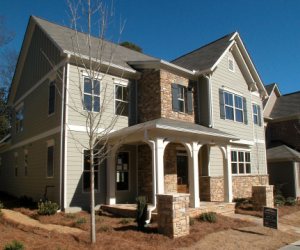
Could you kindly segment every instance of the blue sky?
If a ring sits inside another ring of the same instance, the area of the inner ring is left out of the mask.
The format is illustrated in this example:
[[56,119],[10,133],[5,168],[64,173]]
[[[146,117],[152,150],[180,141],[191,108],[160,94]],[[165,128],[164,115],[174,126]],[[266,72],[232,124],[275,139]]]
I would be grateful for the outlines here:
[[[121,41],[131,41],[142,47],[145,53],[167,60],[171,60],[181,55],[234,31],[239,32],[262,79],[265,84],[274,82],[278,83],[282,93],[288,93],[300,90],[300,0],[217,0],[115,0],[115,21],[111,26],[112,34],[118,34],[119,19],[126,20],[126,25],[121,37]],[[69,24],[65,0],[0,0],[0,15],[5,16],[8,28],[17,34],[11,46],[19,50],[22,42],[29,16],[34,15],[62,24]]]

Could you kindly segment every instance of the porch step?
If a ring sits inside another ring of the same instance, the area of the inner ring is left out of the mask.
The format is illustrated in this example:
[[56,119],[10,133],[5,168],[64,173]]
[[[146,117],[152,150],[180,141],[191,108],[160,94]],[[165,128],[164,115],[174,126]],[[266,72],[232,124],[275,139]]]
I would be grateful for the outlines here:
[[100,209],[106,212],[119,216],[129,218],[135,218],[136,216],[136,205],[134,204],[118,204],[114,205],[101,205]]

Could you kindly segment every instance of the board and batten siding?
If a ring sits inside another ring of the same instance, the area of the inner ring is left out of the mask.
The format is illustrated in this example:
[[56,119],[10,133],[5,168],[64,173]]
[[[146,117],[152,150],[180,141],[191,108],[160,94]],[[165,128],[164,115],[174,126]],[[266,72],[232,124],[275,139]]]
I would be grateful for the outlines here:
[[[84,128],[86,125],[86,119],[84,115],[80,115],[78,111],[83,112],[82,97],[80,93],[80,84],[83,89],[84,73],[84,69],[71,64],[69,70],[69,80],[68,97],[69,101],[68,106],[68,116],[67,120],[69,125],[83,126]],[[100,80],[100,109],[102,113],[103,111],[100,127],[105,128],[110,124],[115,115],[115,93],[114,86],[116,82],[128,82],[128,79],[122,79],[118,77],[106,74],[104,74]],[[128,117],[123,116],[119,116],[114,126],[113,130],[118,130],[125,127],[128,127]],[[104,93],[106,97],[104,105],[101,106],[104,97]]]
[[[43,197],[46,185],[53,186],[48,188],[47,196],[49,200],[59,203],[59,180],[60,172],[59,163],[60,143],[59,145],[60,137],[60,133],[55,134],[41,139],[22,146],[22,147],[15,148],[1,153],[1,163],[0,186],[0,190],[8,193],[17,197],[25,195],[32,198],[37,201]],[[47,178],[47,152],[48,146],[47,141],[51,141],[54,140],[54,177]],[[27,176],[25,176],[24,157],[24,150],[27,150],[28,156]],[[18,167],[18,176],[15,176],[15,170],[16,164]],[[15,156],[17,153],[17,159]]]
[[[220,62],[217,68],[211,77],[213,120],[213,127],[222,131],[233,135],[237,137],[241,140],[249,141],[255,143],[251,148],[251,158],[252,166],[251,173],[257,173],[257,165],[260,165],[260,173],[266,174],[266,165],[265,136],[263,122],[263,117],[261,118],[262,122],[262,126],[255,125],[253,122],[252,103],[258,104],[261,107],[261,116],[263,112],[262,102],[259,97],[249,91],[248,86],[237,62],[234,59],[235,67],[235,71],[233,72],[228,69],[228,58],[235,58],[231,52],[227,52],[227,53]],[[222,88],[245,97],[247,102],[247,116],[248,124],[222,119],[220,117],[220,110],[219,89],[223,89]],[[220,169],[216,170],[212,168],[209,170],[213,173],[220,172]],[[233,148],[238,148],[236,143]],[[240,148],[243,149],[242,144]]]

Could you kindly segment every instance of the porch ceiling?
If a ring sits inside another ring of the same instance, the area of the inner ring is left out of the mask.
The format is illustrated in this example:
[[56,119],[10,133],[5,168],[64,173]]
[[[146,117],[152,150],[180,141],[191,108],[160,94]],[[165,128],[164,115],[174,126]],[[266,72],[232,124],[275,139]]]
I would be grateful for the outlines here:
[[196,124],[164,118],[161,118],[154,120],[128,127],[122,129],[111,133],[109,136],[109,141],[112,143],[120,141],[125,143],[142,141],[153,138],[158,137],[164,137],[177,140],[189,140],[202,142],[209,143],[227,143],[231,140],[235,140],[240,139],[230,134],[220,131],[221,130],[206,127]]

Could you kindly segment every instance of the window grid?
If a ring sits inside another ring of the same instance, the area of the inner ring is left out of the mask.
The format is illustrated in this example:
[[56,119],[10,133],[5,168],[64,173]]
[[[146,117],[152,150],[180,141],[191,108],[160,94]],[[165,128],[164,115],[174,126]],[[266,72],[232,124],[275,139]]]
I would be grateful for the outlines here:
[[251,165],[250,152],[240,151],[231,151],[231,158],[232,174],[250,174],[251,172]]
[[184,86],[178,85],[178,95],[179,111],[182,112],[186,112],[186,106],[185,108],[186,104],[185,106],[186,100],[186,88]]
[[124,116],[128,116],[128,88],[129,87],[116,84],[115,87],[115,114],[118,115]]
[[252,104],[253,112],[253,120],[254,124],[258,125],[259,118],[258,117],[258,105],[256,104]]
[[225,91],[224,92],[224,96],[223,94],[224,99],[225,113],[225,117],[226,119],[235,121],[239,122],[243,122],[244,121],[243,114],[244,116],[243,105],[243,99],[241,96]]
[[94,79],[93,81],[89,78],[85,77],[84,80],[84,86],[83,90],[84,95],[83,98],[84,110],[86,110],[94,112],[100,112],[100,81]]

